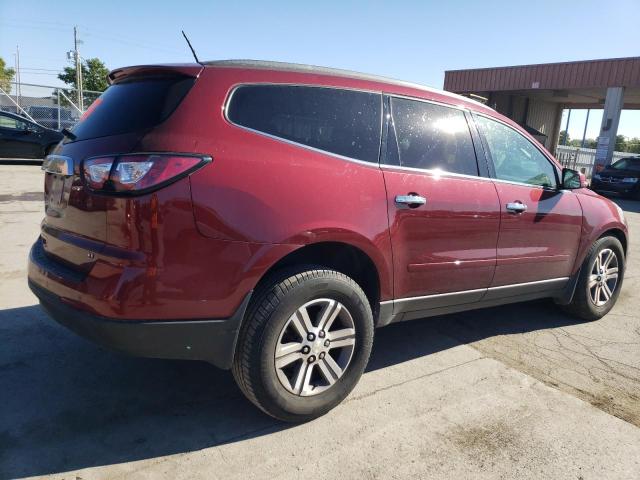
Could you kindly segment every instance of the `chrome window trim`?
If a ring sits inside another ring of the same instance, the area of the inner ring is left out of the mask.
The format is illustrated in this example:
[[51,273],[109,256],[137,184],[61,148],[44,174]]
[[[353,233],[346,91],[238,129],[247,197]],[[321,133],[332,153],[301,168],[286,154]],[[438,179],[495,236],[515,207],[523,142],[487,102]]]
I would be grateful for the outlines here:
[[521,182],[492,178],[493,182],[502,183],[515,185],[544,190],[552,192],[557,192],[564,191],[559,186],[555,187],[550,187],[532,184]]
[[[223,116],[226,122],[235,127],[272,139],[291,145],[297,146],[311,151],[331,156],[335,158],[371,167],[379,168],[380,164],[380,159],[379,154],[376,162],[371,162],[345,156],[313,147],[291,140],[280,137],[235,123],[228,117],[228,110],[234,94],[240,88],[247,86],[280,86],[301,87],[322,88],[326,89],[351,91],[374,94],[380,96],[380,140],[382,137],[382,132],[384,124],[383,111],[383,91],[343,87],[297,83],[259,82],[245,82],[245,83],[234,84],[223,106]],[[381,139],[378,143],[378,151],[380,147]]]
[[406,297],[379,302],[380,305],[385,305],[410,301],[415,301],[442,298],[448,296],[454,296],[462,294],[470,294],[484,292],[497,291],[512,288],[525,286],[542,285],[549,283],[556,283],[562,281],[566,281],[570,280],[570,277],[559,277],[555,278],[542,280],[497,286],[477,289],[466,290],[421,296],[410,297]]
[[[481,116],[501,124],[518,134],[535,147],[551,165],[556,172],[556,187],[546,187],[533,185],[522,182],[518,182],[503,180],[495,178],[495,180],[507,183],[522,185],[528,185],[541,188],[548,190],[555,191],[559,190],[561,186],[561,177],[562,173],[557,164],[557,160],[549,153],[544,149],[540,148],[537,142],[533,142],[512,126],[500,119],[491,115],[481,112],[473,111],[471,112],[475,115]],[[479,128],[480,132],[480,135],[485,136],[483,131]],[[493,159],[491,156],[490,160],[493,164]]]
[[399,94],[383,91],[383,94],[389,97],[399,98],[402,99],[416,101],[433,104],[439,106],[446,107],[466,112],[474,112],[466,107],[461,105],[453,104],[448,103],[435,100],[418,97],[411,96],[409,95]]
[[319,153],[333,157],[337,159],[359,164],[360,165],[371,167],[378,169],[380,168],[379,162],[369,162],[344,156],[312,147],[266,133],[236,124],[228,120],[233,126],[271,139]]
[[495,179],[478,175],[476,176],[472,175],[455,173],[442,170],[430,169],[423,169],[412,167],[408,167],[384,164],[380,164],[380,169],[391,170],[401,170],[408,171],[414,173],[419,173],[426,174],[432,176],[450,177],[475,180],[480,180],[490,182]]

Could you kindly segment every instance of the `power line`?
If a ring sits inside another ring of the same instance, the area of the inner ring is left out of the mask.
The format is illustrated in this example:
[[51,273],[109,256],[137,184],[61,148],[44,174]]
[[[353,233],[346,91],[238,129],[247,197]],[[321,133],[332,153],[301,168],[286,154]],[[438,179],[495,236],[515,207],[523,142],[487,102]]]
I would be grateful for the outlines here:
[[3,20],[0,20],[0,24],[3,24],[9,27],[22,29],[22,28],[42,30],[42,29],[60,32],[68,31],[68,29],[59,27],[43,26],[24,24],[12,24],[11,22],[7,22]]
[[60,69],[50,69],[46,68],[30,67],[21,67],[21,70],[24,71],[40,71],[55,72],[62,73]]
[[[24,72],[25,74],[32,75],[45,75],[58,77],[58,73],[39,72]],[[21,72],[25,70],[21,68]],[[63,72],[58,72],[61,73],[65,73]]]
[[[94,28],[81,25],[83,29],[83,36],[95,37],[130,46],[146,49],[179,54],[183,54],[183,51],[156,44],[150,44],[144,43],[119,35],[117,37],[110,34],[104,33]],[[38,25],[30,24],[30,20],[21,20],[17,23],[4,20],[0,20],[0,24],[7,25],[16,28],[24,28],[41,30],[42,29],[60,32],[68,32],[68,27],[64,27],[65,24],[57,22],[42,22],[45,23],[52,23],[60,26]]]
[[134,41],[127,40],[120,38],[93,32],[85,32],[84,34],[91,37],[96,37],[105,39],[122,44],[150,50],[163,51],[173,53],[184,53],[183,51],[175,50],[156,45],[146,44]]

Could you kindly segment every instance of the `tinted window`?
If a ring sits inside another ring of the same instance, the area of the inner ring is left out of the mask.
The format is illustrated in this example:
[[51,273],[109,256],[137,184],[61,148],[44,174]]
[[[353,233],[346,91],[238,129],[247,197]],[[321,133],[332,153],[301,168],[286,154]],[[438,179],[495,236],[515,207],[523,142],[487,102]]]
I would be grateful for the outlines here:
[[234,92],[228,110],[228,119],[239,125],[311,147],[347,157],[377,163],[378,157],[381,126],[381,95],[363,92],[317,87],[270,85],[241,86]]
[[640,172],[640,158],[624,158],[611,165],[612,168],[621,170],[625,170],[636,171]]
[[477,121],[486,138],[498,179],[549,187],[557,187],[556,169],[534,144],[512,128],[493,120],[478,116]]
[[79,123],[72,130],[78,140],[145,130],[158,124],[167,118],[179,104],[193,84],[195,79],[180,77],[159,77],[118,83],[111,86],[87,109]]
[[27,124],[11,117],[0,115],[0,128],[4,128],[18,130],[27,130]]
[[460,110],[418,101],[396,98],[391,98],[391,108],[396,134],[397,147],[399,162],[401,166],[424,169],[438,169],[459,174],[474,175],[478,174],[476,158],[469,128],[464,113]]

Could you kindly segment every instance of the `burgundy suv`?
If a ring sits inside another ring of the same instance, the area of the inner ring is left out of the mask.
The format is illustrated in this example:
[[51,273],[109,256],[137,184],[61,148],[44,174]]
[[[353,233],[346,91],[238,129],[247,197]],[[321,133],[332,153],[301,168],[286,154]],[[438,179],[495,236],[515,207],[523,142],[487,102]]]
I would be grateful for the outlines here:
[[588,189],[579,173],[563,168],[521,128],[489,108],[466,98],[412,84],[343,71],[297,65],[248,61],[220,61],[197,65],[138,66],[112,71],[109,87],[44,164],[46,212],[39,237],[30,252],[29,285],[51,317],[85,337],[117,350],[148,357],[204,360],[224,369],[230,369],[246,396],[269,415],[289,421],[303,421],[322,415],[343,400],[356,384],[369,359],[375,328],[394,322],[547,297],[585,321],[600,318],[614,306],[622,284],[629,233],[621,209]]

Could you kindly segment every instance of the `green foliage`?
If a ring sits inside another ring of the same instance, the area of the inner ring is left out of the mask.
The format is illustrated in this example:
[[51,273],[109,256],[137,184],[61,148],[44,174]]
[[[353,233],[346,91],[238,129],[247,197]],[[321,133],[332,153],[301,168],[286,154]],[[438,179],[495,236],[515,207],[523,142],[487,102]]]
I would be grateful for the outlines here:
[[570,143],[570,138],[567,131],[565,130],[561,130],[559,136],[559,144],[562,145],[569,145]]
[[628,138],[622,135],[617,135],[616,142],[616,151],[633,153],[637,154],[640,153],[640,138],[636,137],[631,138],[627,139]]
[[12,68],[7,68],[4,59],[0,57],[0,86],[6,93],[10,93],[11,89],[11,82],[13,81],[15,74],[15,70]]
[[567,145],[575,147],[587,148],[589,148],[593,149],[597,147],[597,140],[593,139],[585,139],[584,147],[582,145],[582,140],[580,139],[571,139],[568,143]]
[[[97,58],[90,58],[82,62],[83,90],[104,91],[108,86],[107,77],[109,70],[103,62]],[[77,89],[76,69],[75,65],[65,67],[64,72],[58,75],[58,78],[66,84],[71,86]]]

